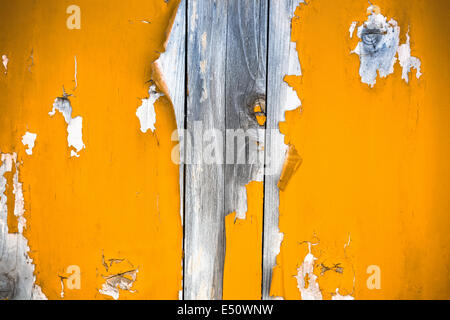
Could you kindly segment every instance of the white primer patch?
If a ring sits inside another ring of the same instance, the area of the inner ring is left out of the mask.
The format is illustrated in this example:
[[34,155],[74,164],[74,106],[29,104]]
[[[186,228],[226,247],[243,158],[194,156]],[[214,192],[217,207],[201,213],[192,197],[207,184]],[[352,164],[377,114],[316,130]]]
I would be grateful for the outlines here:
[[145,99],[142,99],[142,104],[138,108],[135,115],[139,118],[141,127],[140,129],[144,134],[149,128],[153,133],[155,129],[156,116],[154,104],[163,94],[156,91],[156,85],[151,85],[149,89],[149,98]]
[[82,139],[82,117],[78,116],[72,119],[72,107],[69,100],[65,97],[59,97],[55,99],[53,104],[53,108],[49,115],[53,116],[57,110],[62,114],[67,124],[67,134],[68,148],[74,147],[77,151],[71,150],[71,157],[75,156],[79,157],[78,151],[79,153],[85,146]]
[[[394,72],[394,66],[398,59],[402,69],[402,78],[408,83],[408,75],[412,67],[417,70],[416,75],[418,79],[421,75],[420,69],[421,63],[419,59],[415,57],[411,57],[410,41],[409,34],[406,34],[407,40],[405,44],[399,45],[400,28],[396,20],[390,19],[388,22],[386,17],[381,14],[378,7],[371,5],[368,9],[369,15],[368,20],[358,27],[357,35],[361,40],[352,52],[358,55],[360,59],[360,67],[359,72],[362,82],[367,84],[371,87],[375,86],[377,75],[381,78],[386,77]],[[352,37],[355,21],[350,27],[350,37]]]
[[[323,300],[321,289],[317,281],[318,277],[314,274],[314,270],[315,262],[317,259],[311,252],[311,245],[316,245],[319,243],[312,244],[311,242],[307,242],[308,244],[308,254],[306,255],[302,264],[297,270],[298,274],[294,277],[297,279],[297,287],[300,291],[302,300]],[[349,294],[344,296],[339,294],[339,288],[336,288],[336,294],[332,295],[332,300],[354,300],[354,297]],[[349,234],[349,241],[344,245],[344,249],[350,245],[351,240]],[[355,284],[355,278],[354,281]]]
[[32,151],[34,147],[37,134],[26,132],[24,136],[22,137],[22,141],[23,145],[27,146],[26,152],[28,155],[32,155]]
[[311,243],[308,243],[309,253],[306,255],[302,264],[297,270],[298,273],[296,277],[297,281],[297,286],[301,294],[302,300],[322,300],[322,296],[317,279],[318,278],[313,272],[315,260],[317,259],[311,252]]
[[421,61],[416,57],[411,56],[410,40],[409,31],[406,35],[406,43],[399,46],[398,51],[398,56],[400,65],[402,68],[402,77],[408,84],[409,80],[409,73],[412,68],[416,69],[416,78],[419,79],[422,74],[420,69],[421,67]]
[[280,232],[279,231],[276,235],[276,240],[274,242],[274,251],[276,257],[280,252],[281,246],[281,244],[284,238],[284,233]]
[[5,69],[5,73],[4,71],[5,75],[7,72],[7,68],[9,60],[6,54],[5,54],[3,55],[2,56],[2,62]]

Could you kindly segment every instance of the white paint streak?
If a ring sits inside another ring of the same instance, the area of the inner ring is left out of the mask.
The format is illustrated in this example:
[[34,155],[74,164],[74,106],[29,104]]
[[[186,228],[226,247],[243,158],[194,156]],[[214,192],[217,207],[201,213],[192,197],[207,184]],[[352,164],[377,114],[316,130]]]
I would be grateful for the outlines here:
[[32,155],[32,151],[34,147],[37,134],[26,132],[24,136],[22,137],[22,141],[23,145],[27,146],[26,152],[28,155]]
[[156,86],[152,85],[149,89],[149,98],[145,99],[142,99],[142,105],[138,108],[135,115],[139,118],[141,127],[140,129],[144,134],[149,128],[153,133],[155,129],[156,116],[154,104],[163,94],[156,91]]
[[77,87],[77,58],[78,57],[74,56],[74,80],[75,84],[74,91]]
[[354,31],[356,27],[357,23],[355,20],[354,22],[352,22],[350,27],[349,29],[349,33],[351,39],[353,36]]
[[53,116],[57,110],[62,114],[67,124],[67,134],[68,148],[74,147],[77,151],[71,150],[71,157],[75,156],[77,157],[79,156],[78,152],[80,152],[85,146],[82,139],[82,117],[78,116],[72,119],[72,108],[70,102],[67,98],[63,97],[59,97],[55,99],[53,104],[53,108],[49,115]]
[[65,293],[64,290],[64,280],[61,276],[60,279],[61,288],[60,297],[63,298],[64,298]]
[[[14,152],[13,154],[1,154],[0,177],[0,278],[0,299],[17,299],[21,300],[38,299],[47,299],[39,286],[35,284],[35,278],[34,273],[35,267],[32,260],[29,256],[29,248],[27,239],[23,236],[23,231],[26,227],[23,192],[22,185],[19,180],[19,164],[17,161],[17,156]],[[8,212],[6,191],[8,187],[7,180],[4,176],[6,172],[11,172],[14,164],[15,168],[12,189],[15,196],[14,215],[18,220],[18,233],[10,233],[8,226]]]

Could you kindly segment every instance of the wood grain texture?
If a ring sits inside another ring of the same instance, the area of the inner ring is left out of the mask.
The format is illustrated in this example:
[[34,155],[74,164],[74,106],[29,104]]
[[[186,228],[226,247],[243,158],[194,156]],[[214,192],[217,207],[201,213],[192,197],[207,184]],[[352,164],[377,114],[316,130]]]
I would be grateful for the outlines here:
[[270,1],[269,16],[268,57],[268,80],[267,105],[266,160],[264,208],[263,279],[263,299],[270,299],[269,293],[272,275],[272,269],[275,265],[280,246],[280,235],[278,226],[279,210],[279,190],[277,186],[279,179],[287,148],[284,142],[284,137],[279,131],[279,122],[284,120],[284,114],[286,110],[297,107],[295,99],[291,99],[293,91],[283,79],[285,75],[297,75],[301,74],[298,58],[295,48],[295,43],[291,43],[291,19],[298,4],[304,1],[298,0]]
[[[225,210],[227,214],[236,211],[246,199],[241,197],[242,191],[246,184],[253,180],[261,181],[263,176],[264,153],[260,147],[264,145],[264,125],[260,126],[257,121],[254,110],[255,104],[264,104],[260,107],[265,108],[266,86],[267,21],[268,0],[254,1],[245,1],[231,0],[228,5],[227,49],[226,64],[226,129],[232,129],[226,136],[226,150],[227,158],[225,170]],[[235,139],[235,134],[241,137]],[[235,131],[240,128],[244,131]]]
[[[226,74],[226,139],[225,149],[226,153],[225,180],[225,214],[237,213],[226,219],[243,219],[227,224],[226,254],[224,280],[224,297],[234,299],[238,298],[257,299],[261,297],[261,277],[263,194],[263,184],[255,189],[256,185],[248,186],[251,181],[263,181],[264,159],[265,122],[258,123],[254,107],[260,108],[261,112],[265,112],[266,83],[268,0],[253,0],[247,1],[229,0],[228,7]],[[249,229],[245,234],[233,233],[234,228],[241,223],[250,225],[259,221],[261,228]],[[244,278],[243,276],[247,270],[254,270]],[[246,249],[258,252],[245,252]],[[253,205],[256,201],[261,207]],[[240,251],[242,255],[236,253]]]
[[[248,158],[251,144],[257,142],[265,146],[266,170],[264,212],[263,298],[269,298],[271,273],[280,244],[280,235],[278,229],[278,209],[279,201],[277,185],[287,147],[283,142],[283,137],[278,130],[278,122],[284,120],[284,111],[289,108],[292,91],[283,80],[285,74],[299,74],[300,70],[294,44],[290,42],[291,19],[299,0],[270,2],[265,1],[216,1],[192,1],[188,2],[187,59],[188,67],[187,128],[191,137],[201,135],[205,129],[217,129],[215,142],[225,164],[203,164],[203,148],[197,148],[198,144],[191,140],[191,159],[195,164],[186,165],[185,232],[185,279],[184,293],[186,299],[221,299],[221,295],[225,246],[224,229],[224,216],[239,209],[242,204],[241,191],[250,180],[263,180],[262,170],[265,161]],[[266,136],[256,129],[262,128],[256,120],[253,106],[258,99],[266,101],[266,87],[270,89],[267,95],[267,111]],[[246,139],[244,144],[225,133],[225,129],[242,129]],[[268,77],[266,84],[267,53],[269,62]],[[244,163],[239,163],[239,155],[245,154]]]
[[[222,295],[223,267],[224,255],[224,165],[214,163],[210,164],[204,163],[203,158],[204,148],[193,143],[192,154],[193,163],[186,165],[185,257],[184,294],[184,299],[220,299]],[[227,1],[194,0],[188,2],[187,61],[188,92],[187,101],[187,130],[194,137],[202,139],[204,130],[216,129],[217,139],[210,136],[204,138],[214,141],[210,144],[218,150],[218,156],[223,155],[223,146],[218,145],[225,128],[225,74],[227,10]]]

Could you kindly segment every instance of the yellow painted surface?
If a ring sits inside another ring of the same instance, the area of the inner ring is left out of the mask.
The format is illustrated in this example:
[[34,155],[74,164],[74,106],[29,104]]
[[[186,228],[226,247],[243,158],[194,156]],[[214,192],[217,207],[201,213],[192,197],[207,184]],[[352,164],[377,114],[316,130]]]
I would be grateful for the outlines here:
[[261,286],[262,272],[261,268],[262,258],[263,205],[263,182],[253,181],[246,185],[248,204],[248,208],[245,219],[236,219],[236,213],[228,214],[225,219],[226,237],[226,253],[224,271],[223,299],[250,299],[254,300],[261,299]]
[[[81,30],[68,30],[66,9],[73,1],[51,0],[42,2],[19,0],[3,1],[0,13],[0,55],[6,54],[9,60],[7,72],[0,66],[0,152],[5,153],[17,152],[24,192],[27,227],[25,233],[36,269],[36,282],[49,299],[61,299],[61,276],[66,299],[111,299],[99,292],[108,276],[138,270],[131,292],[120,290],[120,299],[176,299],[181,288],[182,230],[179,209],[179,169],[171,160],[172,133],[176,126],[173,108],[166,97],[156,101],[156,131],[142,133],[135,112],[148,92],[153,70],[152,63],[163,52],[168,28],[178,3],[174,1],[75,1],[81,9]],[[300,299],[295,276],[308,251],[308,242],[316,259],[314,272],[325,299],[330,299],[338,287],[341,295],[351,295],[358,299],[400,299],[449,298],[449,211],[449,110],[447,99],[449,48],[447,41],[449,2],[442,0],[380,0],[376,3],[386,17],[396,19],[401,28],[401,43],[405,42],[405,32],[410,28],[412,54],[421,59],[423,76],[418,80],[411,72],[409,85],[402,80],[400,66],[396,64],[394,73],[383,79],[378,78],[374,89],[360,82],[358,56],[350,53],[360,39],[350,39],[348,29],[352,21],[366,21],[367,1],[344,1],[312,0],[297,9],[293,23],[292,40],[296,42],[303,73],[302,77],[286,76],[285,80],[294,88],[302,101],[302,109],[286,112],[286,122],[279,124],[286,142],[298,152],[300,167],[296,168],[280,192],[280,229],[284,237],[273,274],[271,294],[289,299]],[[252,182],[247,186],[248,210],[246,220],[235,220],[235,213],[226,216],[226,256],[224,276],[224,299],[259,299],[261,295],[261,276],[263,183]],[[63,94],[63,85],[73,106],[73,116],[83,116],[83,140],[86,146],[77,158],[70,158],[65,121],[59,113],[49,116],[54,99]],[[32,157],[26,154],[21,139],[26,130],[38,134]],[[381,289],[369,289],[367,267],[380,266]],[[80,267],[81,289],[70,289],[68,266]],[[17,229],[17,222],[10,213],[7,220],[11,233]],[[265,124],[265,115],[258,114],[259,125]],[[75,90],[75,55],[77,63],[77,86]],[[154,75],[161,91],[166,90]]]
[[[170,155],[174,144],[169,137],[176,126],[173,109],[166,98],[160,98],[155,105],[156,113],[156,131],[143,134],[135,113],[143,98],[147,97],[152,63],[164,50],[165,32],[179,2],[149,1],[101,1],[81,0],[75,1],[81,10],[81,30],[68,30],[66,8],[74,2],[56,0],[41,2],[20,0],[16,1],[3,1],[0,13],[0,52],[9,58],[8,71],[0,73],[0,148],[3,153],[17,151],[21,166],[20,178],[23,183],[27,224],[25,235],[29,241],[31,256],[36,266],[36,282],[49,299],[60,299],[61,287],[60,276],[66,277],[67,266],[78,265],[81,271],[81,289],[68,289],[65,279],[64,297],[68,299],[111,299],[97,292],[113,270],[106,271],[102,263],[102,254],[108,259],[126,259],[119,265],[126,269],[138,269],[137,279],[132,287],[133,293],[121,290],[120,299],[177,299],[181,287],[182,229],[179,208],[179,191],[178,168],[171,160]],[[54,99],[63,94],[63,85],[73,107],[73,116],[83,116],[83,140],[86,148],[80,151],[80,158],[71,158],[67,142],[66,124],[61,114],[49,115]],[[27,130],[38,134],[32,156],[26,155],[20,138]],[[77,89],[75,85],[75,55],[77,62]]]
[[[316,258],[314,271],[325,299],[330,299],[337,287],[341,295],[351,294],[357,299],[412,299],[449,298],[449,217],[448,182],[450,177],[448,164],[450,131],[448,125],[450,113],[447,100],[449,48],[447,39],[449,23],[448,14],[450,7],[448,1],[376,1],[384,16],[396,19],[401,28],[400,43],[405,43],[405,32],[410,28],[412,55],[421,58],[423,75],[419,80],[415,78],[415,70],[410,75],[410,83],[406,84],[401,78],[401,68],[396,64],[394,73],[383,79],[378,78],[374,89],[360,82],[358,55],[349,53],[359,40],[356,36],[350,39],[348,30],[352,21],[366,21],[367,1],[326,1],[314,0],[297,8],[293,23],[292,40],[296,42],[303,73],[301,77],[286,77],[286,81],[295,88],[302,102],[302,112],[298,109],[286,113],[286,122],[279,124],[286,143],[294,145],[303,161],[284,191],[280,192],[280,230],[285,235],[274,271],[271,294],[289,299],[300,299],[295,276],[308,251],[307,240],[312,244],[311,251]],[[365,283],[370,275],[365,272],[370,265],[380,266],[382,288],[369,290]],[[338,264],[343,268],[342,273],[327,270],[322,276],[322,265],[329,267]]]

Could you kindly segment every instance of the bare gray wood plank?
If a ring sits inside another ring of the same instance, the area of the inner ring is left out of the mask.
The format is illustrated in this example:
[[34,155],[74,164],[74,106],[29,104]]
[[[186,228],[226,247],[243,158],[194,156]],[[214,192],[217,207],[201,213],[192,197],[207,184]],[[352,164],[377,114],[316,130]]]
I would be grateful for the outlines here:
[[301,75],[301,71],[297,53],[295,49],[295,43],[291,43],[291,20],[297,6],[304,0],[284,0],[282,1],[270,1],[269,16],[268,59],[268,77],[266,139],[266,158],[264,212],[263,269],[263,299],[270,299],[269,293],[272,275],[272,269],[275,265],[282,238],[278,227],[279,209],[279,190],[277,186],[280,176],[287,148],[284,142],[284,137],[279,131],[278,123],[284,120],[284,111],[294,109],[301,105],[296,93],[283,81],[284,75]]
[[260,126],[257,121],[254,106],[259,105],[264,113],[266,94],[266,81],[268,0],[252,0],[246,1],[230,0],[228,6],[228,13],[226,71],[226,128],[235,130],[227,130],[226,141],[225,194],[225,214],[236,211],[237,217],[244,218],[247,208],[247,202],[245,185],[253,180],[263,181],[264,157],[264,124]]
[[[196,299],[221,299],[222,293],[224,251],[224,190],[223,135],[225,127],[225,74],[227,12],[227,1],[219,0],[193,0],[188,2],[187,59],[187,83],[188,87],[187,106],[187,131],[193,137],[193,141],[186,137],[186,146],[185,227],[185,251],[184,298],[189,300]],[[203,134],[205,134],[205,144],[208,148],[203,147]]]

